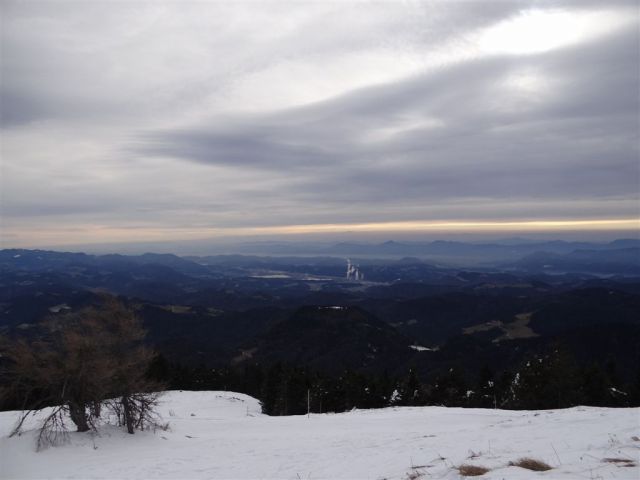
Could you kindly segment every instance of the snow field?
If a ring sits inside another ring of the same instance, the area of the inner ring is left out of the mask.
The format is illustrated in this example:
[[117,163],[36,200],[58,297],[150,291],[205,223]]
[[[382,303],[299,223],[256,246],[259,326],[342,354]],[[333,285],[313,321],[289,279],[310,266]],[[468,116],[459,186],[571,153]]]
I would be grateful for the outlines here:
[[[30,420],[27,432],[20,437],[6,438],[17,417],[17,412],[0,412],[0,478],[152,479],[380,479],[395,480],[440,478],[461,479],[456,467],[462,464],[478,465],[491,469],[482,479],[636,479],[640,478],[640,409],[617,409],[584,407],[536,412],[432,407],[405,407],[355,411],[339,414],[314,414],[310,416],[270,417],[261,414],[258,401],[245,395],[228,392],[172,392],[163,395],[160,413],[171,429],[127,434],[120,429],[107,425],[102,425],[97,433],[72,433],[67,444],[35,453],[35,419]],[[507,465],[524,456],[547,462],[553,469],[546,472],[536,472]]]

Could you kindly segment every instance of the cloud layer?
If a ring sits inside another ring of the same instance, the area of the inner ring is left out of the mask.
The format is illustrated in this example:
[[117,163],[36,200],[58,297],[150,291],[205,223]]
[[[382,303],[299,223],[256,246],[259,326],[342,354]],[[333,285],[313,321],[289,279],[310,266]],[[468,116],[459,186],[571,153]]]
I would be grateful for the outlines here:
[[635,3],[446,2],[391,4],[225,3],[2,3],[1,109],[2,139],[2,240],[4,245],[88,241],[127,238],[121,231],[162,231],[191,238],[209,230],[310,224],[409,221],[489,221],[639,218],[639,17]]

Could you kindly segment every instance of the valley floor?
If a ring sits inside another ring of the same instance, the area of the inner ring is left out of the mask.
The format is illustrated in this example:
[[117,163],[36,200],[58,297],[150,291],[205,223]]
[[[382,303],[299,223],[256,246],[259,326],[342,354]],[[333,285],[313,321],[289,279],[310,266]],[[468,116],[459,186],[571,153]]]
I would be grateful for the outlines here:
[[[119,429],[104,424],[97,433],[87,434],[72,433],[67,444],[35,453],[34,431],[28,431],[20,437],[6,438],[16,419],[16,412],[0,412],[0,479],[20,478],[191,479],[381,479],[396,480],[440,478],[451,479],[461,478],[456,467],[466,464],[490,468],[480,479],[510,479],[640,479],[640,409],[578,408],[532,412],[432,407],[409,407],[354,411],[340,414],[314,414],[310,416],[272,417],[261,415],[258,401],[245,395],[227,392],[168,392],[162,398],[161,414],[171,424],[168,431],[145,432],[128,435]],[[527,456],[545,462],[554,468],[545,472],[534,472],[507,464]]]

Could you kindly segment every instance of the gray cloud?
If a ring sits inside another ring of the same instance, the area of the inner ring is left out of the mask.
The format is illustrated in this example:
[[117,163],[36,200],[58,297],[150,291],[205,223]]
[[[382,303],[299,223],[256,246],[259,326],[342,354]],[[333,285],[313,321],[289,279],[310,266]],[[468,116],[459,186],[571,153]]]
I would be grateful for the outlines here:
[[194,3],[178,9],[175,3],[3,3],[1,108],[3,187],[2,218],[8,230],[41,225],[94,224],[127,228],[137,224],[166,228],[230,227],[423,219],[614,218],[639,214],[639,54],[638,13],[634,2],[607,2],[606,9],[632,15],[626,26],[545,51],[521,54],[478,51],[478,32],[534,8],[583,11],[605,8],[598,2],[521,2],[441,2],[406,4],[344,5]]
[[[149,133],[138,153],[171,157],[213,165],[225,165],[266,171],[291,178],[291,194],[303,192],[308,201],[374,202],[406,199],[432,201],[437,199],[466,197],[509,198],[561,198],[621,196],[638,197],[638,92],[640,86],[636,70],[627,67],[637,61],[637,30],[634,26],[604,40],[548,54],[516,58],[506,57],[479,59],[389,85],[364,89],[318,104],[262,116],[238,118],[221,127],[214,124],[180,130]],[[517,81],[523,71],[523,92],[504,84],[513,75]],[[394,132],[385,137],[385,128]],[[305,176],[310,169],[315,177]]]

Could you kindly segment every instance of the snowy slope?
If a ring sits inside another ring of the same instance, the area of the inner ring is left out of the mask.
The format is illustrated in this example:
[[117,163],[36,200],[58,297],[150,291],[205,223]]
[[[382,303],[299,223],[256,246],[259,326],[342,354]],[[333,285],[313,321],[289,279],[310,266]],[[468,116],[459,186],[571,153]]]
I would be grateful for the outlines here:
[[[640,479],[639,459],[640,451],[640,409],[575,408],[564,410],[529,412],[433,407],[410,407],[354,411],[347,413],[289,417],[269,417],[261,414],[258,401],[245,395],[227,392],[168,392],[163,398],[161,413],[170,424],[170,431],[143,432],[129,435],[114,427],[102,426],[98,434],[72,434],[70,444],[35,453],[34,432],[30,431],[18,438],[6,438],[16,416],[15,412],[0,412],[0,478],[132,478],[194,478],[319,479],[323,478],[376,479],[441,478],[461,478],[455,466],[463,464],[481,465],[493,469],[480,478],[504,479],[546,478],[577,479]],[[534,472],[506,464],[525,456],[545,461],[555,469],[545,472]],[[606,458],[629,461],[606,462]]]

